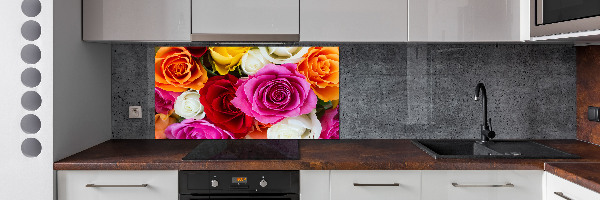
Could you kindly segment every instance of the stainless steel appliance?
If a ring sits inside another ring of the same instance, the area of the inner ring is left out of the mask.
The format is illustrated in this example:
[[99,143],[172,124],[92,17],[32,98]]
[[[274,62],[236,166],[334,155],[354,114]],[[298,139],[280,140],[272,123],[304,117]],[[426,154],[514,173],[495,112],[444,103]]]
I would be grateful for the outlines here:
[[531,29],[531,36],[536,37],[556,35],[578,33],[600,30],[600,1],[596,0],[531,0],[531,14],[532,18]]
[[299,171],[179,171],[179,190],[180,200],[201,200],[210,199],[231,200],[254,199],[285,200],[299,200]]

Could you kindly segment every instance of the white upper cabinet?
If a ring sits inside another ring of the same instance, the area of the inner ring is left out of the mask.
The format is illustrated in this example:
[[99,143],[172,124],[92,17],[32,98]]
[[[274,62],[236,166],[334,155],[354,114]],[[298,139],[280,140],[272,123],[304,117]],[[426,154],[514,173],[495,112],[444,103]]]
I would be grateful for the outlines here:
[[408,4],[407,0],[302,0],[300,3],[300,41],[328,41],[351,42],[403,42],[407,41],[408,31]]
[[300,30],[300,0],[192,0],[192,41],[298,41]]
[[530,40],[530,0],[345,0],[126,0],[83,0],[83,39],[87,41],[290,41],[343,42],[492,42]]
[[190,41],[191,23],[190,0],[83,0],[83,40],[88,41]]
[[409,41],[422,42],[467,42],[502,41],[522,41],[530,39],[530,6],[528,0],[410,0],[409,5]]

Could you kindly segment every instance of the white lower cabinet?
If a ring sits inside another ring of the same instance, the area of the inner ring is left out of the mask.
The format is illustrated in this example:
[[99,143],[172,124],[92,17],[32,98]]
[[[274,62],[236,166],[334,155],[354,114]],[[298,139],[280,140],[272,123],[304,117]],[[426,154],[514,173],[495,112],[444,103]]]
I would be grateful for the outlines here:
[[66,170],[57,172],[57,192],[58,200],[130,200],[134,199],[153,200],[178,200],[178,174],[176,170],[159,170],[145,171],[123,170],[114,170],[110,171],[104,170]]
[[[503,200],[507,199],[516,200],[587,200],[591,199],[600,200],[600,194],[549,173],[539,170],[426,170],[422,171],[412,170],[301,170],[300,174],[300,200]],[[129,200],[133,199],[156,200],[178,200],[178,172],[174,170],[65,170],[57,172],[57,194],[58,200]]]
[[300,200],[330,200],[330,189],[329,191],[330,183],[330,170],[300,170]]
[[442,171],[432,170],[426,170],[422,172],[422,200],[509,200],[542,200],[542,181],[543,171],[533,170],[446,170]]
[[544,193],[545,197],[545,200],[600,200],[600,194],[571,182],[561,178],[557,176],[546,172],[545,174],[546,178],[546,188]]
[[419,200],[421,193],[421,171],[382,171],[384,170],[371,171],[367,170],[363,171],[355,171],[333,170],[330,175],[330,191],[331,200]]

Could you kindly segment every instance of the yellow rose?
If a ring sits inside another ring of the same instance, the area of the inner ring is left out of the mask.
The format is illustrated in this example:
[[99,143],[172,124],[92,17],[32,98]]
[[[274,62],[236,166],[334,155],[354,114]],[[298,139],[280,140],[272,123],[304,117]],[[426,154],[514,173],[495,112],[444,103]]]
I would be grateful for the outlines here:
[[213,65],[220,75],[226,75],[229,71],[233,71],[239,66],[242,56],[248,52],[251,47],[211,47],[209,48],[213,61]]

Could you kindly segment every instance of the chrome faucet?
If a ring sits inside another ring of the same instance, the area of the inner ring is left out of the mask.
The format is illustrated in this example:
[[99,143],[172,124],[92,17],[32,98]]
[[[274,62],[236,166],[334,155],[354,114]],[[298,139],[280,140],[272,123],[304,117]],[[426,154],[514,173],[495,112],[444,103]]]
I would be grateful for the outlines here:
[[488,125],[487,110],[487,96],[485,87],[483,83],[478,83],[476,87],[476,94],[474,98],[475,101],[479,101],[481,99],[480,94],[481,91],[482,101],[482,105],[483,111],[482,115],[483,119],[483,123],[481,125],[481,141],[478,141],[482,143],[488,142],[495,137],[495,133],[492,129],[491,124],[491,118],[489,119],[489,123]]

